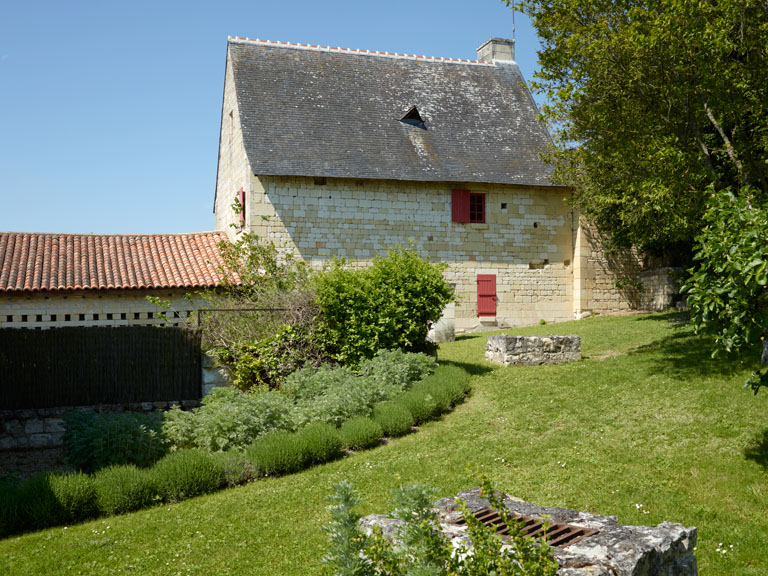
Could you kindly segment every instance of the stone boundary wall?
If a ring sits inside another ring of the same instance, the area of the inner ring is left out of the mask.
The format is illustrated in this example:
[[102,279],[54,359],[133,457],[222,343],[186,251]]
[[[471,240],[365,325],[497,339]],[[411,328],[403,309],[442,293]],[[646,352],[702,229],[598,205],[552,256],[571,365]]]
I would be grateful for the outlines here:
[[525,336],[504,335],[489,336],[485,354],[487,360],[506,366],[515,365],[529,365],[556,364],[577,361],[581,360],[581,343],[579,335]]
[[62,417],[64,413],[74,409],[100,413],[123,412],[127,411],[147,413],[159,410],[166,410],[178,405],[184,409],[191,409],[198,406],[199,402],[195,400],[184,400],[186,401],[148,402],[112,405],[11,410],[0,410],[0,451],[4,450],[57,447],[62,445],[65,428]]

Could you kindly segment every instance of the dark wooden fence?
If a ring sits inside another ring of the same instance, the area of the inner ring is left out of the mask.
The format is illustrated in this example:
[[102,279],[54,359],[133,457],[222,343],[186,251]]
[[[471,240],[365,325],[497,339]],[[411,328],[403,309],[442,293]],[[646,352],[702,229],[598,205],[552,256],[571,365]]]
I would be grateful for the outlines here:
[[200,331],[179,328],[143,326],[118,327],[67,327],[38,330],[0,328],[0,409],[45,408],[52,407],[199,399],[201,387]]

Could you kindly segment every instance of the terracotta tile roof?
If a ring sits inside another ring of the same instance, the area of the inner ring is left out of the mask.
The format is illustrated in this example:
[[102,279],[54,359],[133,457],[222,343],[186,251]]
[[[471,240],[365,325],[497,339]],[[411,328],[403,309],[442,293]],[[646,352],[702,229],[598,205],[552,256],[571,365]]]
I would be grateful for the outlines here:
[[217,244],[227,237],[221,232],[151,235],[109,235],[0,232],[0,292],[28,292],[87,289],[132,289],[213,287],[219,284],[217,269],[221,259]]

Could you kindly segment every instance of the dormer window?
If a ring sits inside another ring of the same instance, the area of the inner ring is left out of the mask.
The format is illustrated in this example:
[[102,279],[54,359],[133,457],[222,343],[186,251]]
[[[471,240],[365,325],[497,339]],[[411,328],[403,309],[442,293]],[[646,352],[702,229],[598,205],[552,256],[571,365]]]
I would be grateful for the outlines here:
[[426,130],[425,122],[420,115],[416,106],[411,107],[407,113],[401,118],[400,122],[419,128]]

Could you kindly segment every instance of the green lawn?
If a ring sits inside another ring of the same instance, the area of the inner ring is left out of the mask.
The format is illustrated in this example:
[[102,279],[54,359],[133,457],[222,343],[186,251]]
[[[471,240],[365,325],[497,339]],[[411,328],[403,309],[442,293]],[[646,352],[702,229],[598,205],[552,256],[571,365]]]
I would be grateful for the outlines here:
[[[585,359],[580,363],[558,366],[501,368],[483,361],[485,335],[473,335],[440,347],[440,361],[460,363],[472,372],[473,395],[451,414],[385,446],[292,476],[267,480],[178,504],[66,528],[61,527],[0,541],[0,575],[79,574],[317,575],[325,542],[326,496],[334,483],[348,478],[366,498],[365,513],[386,510],[390,490],[403,483],[430,483],[446,496],[477,484],[467,470],[475,463],[503,491],[545,506],[564,506],[617,517],[624,524],[654,524],[667,520],[699,527],[698,561],[701,574],[765,575],[768,571],[768,390],[756,396],[741,387],[748,373],[738,362],[713,361],[701,341],[674,314],[612,318],[604,317],[514,331],[518,333],[580,333]],[[715,552],[721,543],[728,553]]]

